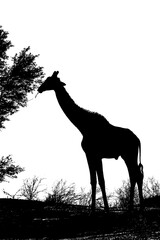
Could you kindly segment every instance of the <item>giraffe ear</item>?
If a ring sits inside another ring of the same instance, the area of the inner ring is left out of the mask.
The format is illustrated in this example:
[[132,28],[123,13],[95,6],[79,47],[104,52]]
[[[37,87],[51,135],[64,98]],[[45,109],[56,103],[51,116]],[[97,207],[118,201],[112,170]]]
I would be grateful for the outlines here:
[[63,86],[67,85],[65,83],[60,81],[61,85]]

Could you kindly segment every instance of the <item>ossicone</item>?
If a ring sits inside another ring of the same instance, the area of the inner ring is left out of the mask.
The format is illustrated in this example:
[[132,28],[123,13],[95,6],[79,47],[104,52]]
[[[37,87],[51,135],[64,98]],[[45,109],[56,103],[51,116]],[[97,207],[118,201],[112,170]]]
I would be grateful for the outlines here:
[[59,73],[59,71],[54,71],[52,75],[52,76],[57,77],[57,76]]

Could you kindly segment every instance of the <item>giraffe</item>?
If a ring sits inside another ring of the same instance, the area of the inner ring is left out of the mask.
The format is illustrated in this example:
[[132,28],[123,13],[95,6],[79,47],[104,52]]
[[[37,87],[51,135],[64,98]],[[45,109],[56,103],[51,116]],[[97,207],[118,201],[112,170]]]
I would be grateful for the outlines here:
[[[143,196],[142,192],[143,178],[143,166],[141,163],[141,144],[139,139],[131,130],[111,125],[103,116],[97,113],[86,110],[78,106],[70,96],[66,90],[65,87],[66,84],[62,82],[58,76],[59,71],[55,71],[52,76],[47,78],[38,89],[38,94],[48,90],[54,90],[59,104],[65,114],[68,118],[75,126],[81,133],[83,137],[82,140],[81,145],[86,155],[87,160],[90,174],[90,180],[92,192],[92,202],[91,209],[93,213],[95,211],[96,201],[96,190],[97,178],[99,183],[102,193],[104,204],[105,211],[108,212],[109,208],[107,199],[106,195],[104,175],[103,173],[102,158],[113,158],[117,160],[119,156],[123,159],[127,167],[130,179],[130,209],[133,209],[134,188],[137,182],[139,193],[140,203],[140,207],[143,208]],[[139,156],[139,165],[138,162],[138,154]]]

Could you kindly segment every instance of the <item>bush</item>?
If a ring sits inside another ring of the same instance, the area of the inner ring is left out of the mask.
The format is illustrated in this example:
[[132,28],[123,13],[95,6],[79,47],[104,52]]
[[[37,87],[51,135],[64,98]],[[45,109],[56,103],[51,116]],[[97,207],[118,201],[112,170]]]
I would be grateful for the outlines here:
[[[147,206],[160,206],[160,183],[153,177],[149,178],[143,183],[143,188],[144,204]],[[117,200],[114,206],[122,208],[128,208],[129,203],[130,199],[130,182],[129,180],[127,181],[123,181],[123,182],[122,186],[115,191],[115,193]],[[139,197],[137,185],[136,184],[134,195],[134,204],[137,205],[138,205],[139,201]]]
[[160,196],[160,185],[159,181],[154,178],[155,177],[151,177],[149,178],[144,182],[143,187],[144,197],[147,198],[152,198],[158,196]]
[[153,177],[149,178],[148,178],[146,182],[145,180],[144,187],[144,199],[145,197],[144,203],[146,207],[160,207],[160,184],[158,180],[157,180]]
[[[75,186],[75,184],[73,184],[67,185],[67,182],[62,180],[59,180],[52,188],[52,192],[48,194],[48,195],[45,201],[53,205],[74,205],[85,206],[87,207],[91,205],[91,194],[92,196],[91,190],[87,192],[86,192],[84,188],[81,188],[81,191],[78,193],[76,193]],[[98,208],[102,208],[104,207],[103,200],[100,188],[98,187],[96,191],[96,197],[97,195],[96,202],[96,207]],[[112,197],[112,195],[109,195],[108,198]]]
[[[130,182],[129,180],[127,181],[123,181],[122,186],[115,191],[115,193],[117,200],[115,206],[116,207],[124,208],[128,208],[130,199]],[[139,202],[139,199],[137,186],[135,188],[134,199],[134,203],[136,206]]]
[[69,204],[76,204],[79,197],[80,196],[76,194],[75,189],[75,184],[70,184],[72,185],[67,186],[67,182],[61,179],[61,180],[56,183],[52,188],[52,192],[48,194],[45,201],[54,205]]

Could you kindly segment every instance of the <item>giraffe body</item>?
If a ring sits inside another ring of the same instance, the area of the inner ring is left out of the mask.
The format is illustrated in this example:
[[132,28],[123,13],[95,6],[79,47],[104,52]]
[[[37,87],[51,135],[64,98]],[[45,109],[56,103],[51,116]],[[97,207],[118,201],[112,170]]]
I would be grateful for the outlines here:
[[[104,202],[105,210],[108,211],[108,204],[106,196],[105,187],[104,174],[103,176],[102,158],[113,158],[118,159],[119,156],[121,156],[125,162],[128,169],[131,184],[130,197],[130,207],[133,208],[133,201],[135,184],[138,183],[139,194],[141,207],[143,206],[142,183],[143,185],[143,167],[141,163],[141,146],[140,141],[138,138],[131,130],[114,126],[109,123],[103,116],[97,113],[91,112],[82,108],[77,105],[69,95],[64,87],[65,85],[57,76],[59,72],[54,72],[52,76],[47,78],[45,82],[39,87],[38,91],[41,93],[48,90],[54,90],[56,94],[57,99],[63,111],[68,118],[78,129],[81,133],[83,137],[81,145],[86,155],[90,173],[91,184],[92,190],[92,211],[96,210],[95,209],[96,187],[97,182],[97,178],[102,191],[103,198]],[[138,162],[138,152],[139,154],[139,165]]]

